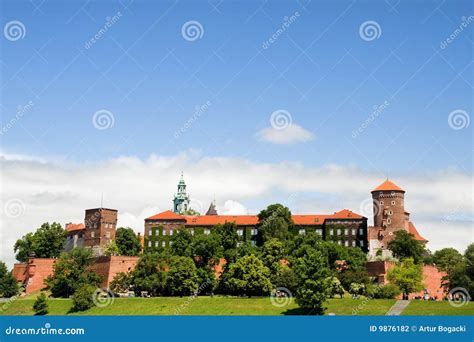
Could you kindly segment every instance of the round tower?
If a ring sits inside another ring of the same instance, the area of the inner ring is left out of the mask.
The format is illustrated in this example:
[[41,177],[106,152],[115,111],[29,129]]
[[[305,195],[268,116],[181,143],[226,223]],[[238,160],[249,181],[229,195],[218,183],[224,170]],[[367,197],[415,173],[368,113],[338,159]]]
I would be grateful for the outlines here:
[[405,220],[404,197],[405,191],[389,180],[388,179],[372,191],[371,191],[374,204],[374,226],[383,228],[390,232],[402,229],[405,229]]

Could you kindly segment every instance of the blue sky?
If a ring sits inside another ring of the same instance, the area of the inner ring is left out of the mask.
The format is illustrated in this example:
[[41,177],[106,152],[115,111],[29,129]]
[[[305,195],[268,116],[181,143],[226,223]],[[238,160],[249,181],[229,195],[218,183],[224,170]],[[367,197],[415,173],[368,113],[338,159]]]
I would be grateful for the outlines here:
[[[2,24],[14,20],[22,21],[26,29],[25,38],[15,41],[3,39],[1,47],[3,125],[15,115],[17,107],[32,101],[35,106],[22,117],[20,122],[2,136],[2,150],[6,153],[59,156],[76,161],[92,161],[130,155],[146,158],[151,154],[172,155],[191,149],[200,151],[203,155],[243,157],[262,162],[290,161],[312,166],[331,164],[354,165],[389,175],[394,172],[410,173],[447,167],[472,171],[472,127],[454,131],[448,124],[448,114],[457,108],[472,113],[472,27],[468,27],[443,50],[439,45],[473,12],[469,1],[442,2],[336,1],[265,2],[237,1],[227,2],[187,1],[173,2],[125,1],[120,2],[104,1],[44,1],[2,1]],[[271,113],[277,110],[288,110],[293,122],[313,134],[313,139],[302,143],[282,144],[261,141],[255,133],[268,126]],[[114,126],[101,132],[93,127],[91,119],[95,112],[104,108],[114,114]],[[181,31],[183,24],[189,20],[199,21],[203,28],[203,37],[195,41],[184,40]],[[380,38],[370,41],[360,39],[359,26],[366,21],[377,21],[381,30]],[[390,105],[355,139],[351,135],[371,114],[375,105],[379,106],[387,100]],[[196,106],[211,101],[211,106],[177,139],[172,135],[192,117]],[[85,49],[84,45],[119,11],[122,16],[91,48]],[[285,17],[290,17],[299,12],[297,19],[265,50],[261,46],[282,26]]]

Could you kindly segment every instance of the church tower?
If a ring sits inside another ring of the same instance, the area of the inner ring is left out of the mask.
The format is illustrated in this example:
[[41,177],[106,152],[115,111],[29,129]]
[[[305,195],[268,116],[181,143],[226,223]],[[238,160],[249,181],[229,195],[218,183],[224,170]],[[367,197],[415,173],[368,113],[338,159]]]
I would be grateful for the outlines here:
[[178,184],[178,190],[176,194],[174,195],[173,204],[173,212],[177,213],[178,214],[184,214],[189,208],[189,197],[186,192],[186,186],[183,175],[183,171],[181,174],[181,178]]

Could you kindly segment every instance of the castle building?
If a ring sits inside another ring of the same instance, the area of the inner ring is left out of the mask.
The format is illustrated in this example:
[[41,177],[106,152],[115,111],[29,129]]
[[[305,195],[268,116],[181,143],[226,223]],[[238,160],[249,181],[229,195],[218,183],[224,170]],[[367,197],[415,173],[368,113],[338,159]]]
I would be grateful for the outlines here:
[[425,244],[429,242],[419,234],[415,226],[410,220],[410,213],[405,211],[404,202],[405,191],[388,179],[371,191],[373,203],[374,226],[368,227],[369,235],[369,254],[372,258],[377,255],[386,256],[390,256],[390,252],[388,249],[388,244],[394,237],[394,233],[400,230],[404,230],[414,235],[415,239]]
[[174,195],[173,204],[173,212],[179,214],[184,214],[189,208],[189,202],[190,202],[188,194],[186,192],[186,185],[184,180],[183,173],[181,173],[181,178],[178,184],[178,190],[176,194]]
[[[199,216],[180,215],[168,210],[145,219],[144,250],[150,252],[159,251],[163,248],[169,247],[172,242],[172,237],[180,229],[186,229],[193,235],[200,234],[209,235],[216,225],[221,225],[228,222],[236,225],[240,244],[247,241],[254,245],[257,241],[258,231],[257,227],[259,220],[257,215],[217,215],[215,208],[210,214]],[[313,232],[319,235],[325,240],[333,241],[347,247],[360,247],[363,251],[368,252],[367,227],[367,218],[345,209],[332,214],[320,215],[292,215],[293,225],[290,229],[290,234],[305,234]]]

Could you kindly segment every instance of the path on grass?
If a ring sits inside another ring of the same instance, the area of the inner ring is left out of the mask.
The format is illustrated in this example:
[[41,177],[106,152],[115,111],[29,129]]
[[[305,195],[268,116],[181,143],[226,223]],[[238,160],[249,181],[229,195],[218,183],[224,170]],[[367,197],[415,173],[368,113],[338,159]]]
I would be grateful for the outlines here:
[[397,316],[401,314],[405,308],[409,305],[410,301],[408,300],[397,300],[397,301],[389,310],[386,314],[386,315],[391,316]]

